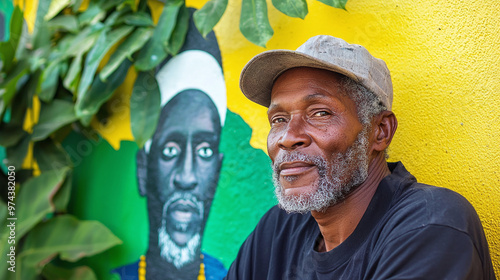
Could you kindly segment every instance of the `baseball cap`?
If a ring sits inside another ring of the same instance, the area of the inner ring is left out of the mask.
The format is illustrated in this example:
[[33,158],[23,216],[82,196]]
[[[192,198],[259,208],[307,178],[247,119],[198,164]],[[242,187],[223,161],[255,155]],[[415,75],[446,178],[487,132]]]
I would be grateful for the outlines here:
[[374,93],[390,111],[392,107],[393,91],[390,73],[384,61],[374,57],[362,45],[350,44],[339,38],[326,35],[318,35],[309,39],[295,51],[289,50],[270,50],[257,55],[249,61],[243,69],[240,78],[240,87],[245,96],[250,100],[266,107],[270,106],[271,92],[275,80],[284,72],[289,69],[299,67],[306,67],[317,68],[332,71],[346,76],[361,84]]

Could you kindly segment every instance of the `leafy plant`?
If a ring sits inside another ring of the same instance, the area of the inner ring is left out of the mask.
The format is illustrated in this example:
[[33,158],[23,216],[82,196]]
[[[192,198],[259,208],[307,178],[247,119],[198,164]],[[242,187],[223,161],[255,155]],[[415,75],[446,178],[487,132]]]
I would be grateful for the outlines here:
[[[138,146],[142,147],[154,132],[160,112],[160,94],[154,73],[155,69],[167,56],[176,54],[184,43],[190,16],[183,0],[167,0],[156,25],[146,0],[96,0],[84,2],[86,7],[82,7],[83,0],[39,0],[33,33],[29,33],[23,23],[23,12],[16,7],[11,18],[9,40],[0,44],[0,145],[6,149],[5,165],[9,166],[8,173],[0,172],[3,186],[9,186],[15,177],[16,186],[3,193],[0,202],[0,219],[5,230],[11,221],[7,218],[15,218],[15,243],[9,243],[10,231],[5,231],[0,235],[1,255],[9,255],[13,245],[16,256],[16,274],[8,272],[9,263],[0,262],[0,278],[32,279],[41,274],[48,279],[54,279],[58,276],[96,278],[90,267],[58,267],[62,263],[69,263],[96,254],[122,242],[103,225],[93,221],[81,221],[66,212],[71,189],[72,160],[61,144],[70,131],[91,131],[91,123],[124,80],[132,66],[138,74],[133,87],[130,101],[131,113],[131,129]],[[249,41],[263,47],[273,34],[267,15],[267,4],[265,0],[242,0],[240,30]],[[193,15],[196,26],[205,37],[220,20],[228,4],[228,0],[211,0]],[[306,0],[272,0],[273,5],[288,16],[304,18],[308,13]],[[344,9],[347,0],[319,0],[329,5]],[[32,161],[31,167],[24,171],[21,167],[26,158]]]
[[[240,31],[249,41],[257,45],[264,47],[269,39],[273,36],[274,32],[268,20],[267,0],[242,0],[240,22]],[[195,12],[194,17],[195,24],[202,35],[206,36],[213,28],[217,24],[224,13],[229,0],[210,0],[199,10]],[[273,6],[281,12],[288,16],[304,19],[308,12],[308,8],[306,0],[272,0]],[[317,0],[327,5],[345,10],[346,0]]]

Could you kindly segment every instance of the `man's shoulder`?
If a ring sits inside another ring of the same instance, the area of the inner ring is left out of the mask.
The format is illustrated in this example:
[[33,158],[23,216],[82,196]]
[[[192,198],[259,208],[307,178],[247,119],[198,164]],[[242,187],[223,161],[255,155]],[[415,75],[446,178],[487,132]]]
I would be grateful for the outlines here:
[[420,183],[415,180],[403,180],[399,188],[394,196],[388,213],[392,220],[399,224],[403,222],[419,227],[431,225],[451,227],[457,230],[467,232],[474,229],[474,227],[480,226],[480,222],[477,213],[469,201],[460,194],[450,189]]
[[288,213],[277,206],[273,206],[264,214],[251,234],[249,242],[260,244],[259,246],[263,246],[280,243],[282,244],[290,242],[295,243],[292,241],[299,239],[306,239],[316,234],[318,227],[314,219],[310,213],[301,214],[297,213]]

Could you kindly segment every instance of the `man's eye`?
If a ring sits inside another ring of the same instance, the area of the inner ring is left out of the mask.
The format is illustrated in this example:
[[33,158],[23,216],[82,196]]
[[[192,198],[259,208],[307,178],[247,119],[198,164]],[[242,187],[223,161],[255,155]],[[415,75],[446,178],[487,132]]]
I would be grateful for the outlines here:
[[282,123],[286,121],[286,119],[282,117],[277,117],[272,119],[272,124]]
[[173,146],[167,146],[163,151],[163,155],[167,157],[168,158],[172,158],[177,157],[180,151],[177,147]]
[[198,150],[198,155],[203,158],[209,158],[214,154],[213,150],[209,147],[203,147],[199,149]]
[[315,112],[313,115],[313,116],[320,117],[324,116],[331,115],[329,112],[325,111],[318,111],[319,112]]

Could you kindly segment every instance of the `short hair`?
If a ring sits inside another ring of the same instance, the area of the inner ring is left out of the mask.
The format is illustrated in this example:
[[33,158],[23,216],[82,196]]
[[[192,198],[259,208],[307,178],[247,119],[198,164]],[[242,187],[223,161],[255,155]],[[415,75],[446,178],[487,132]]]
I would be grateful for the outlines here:
[[362,85],[358,83],[350,78],[343,76],[340,81],[340,86],[351,99],[355,102],[357,111],[357,115],[359,120],[363,126],[371,126],[371,122],[373,117],[388,109],[387,108],[380,99],[379,97]]
[[[343,76],[340,81],[340,86],[345,92],[355,103],[357,111],[358,120],[360,121],[364,128],[370,128],[373,117],[379,114],[387,109],[387,108],[380,99],[379,97],[362,85],[358,83],[350,78]],[[388,149],[387,147],[384,151],[384,156],[387,160],[389,158]]]

